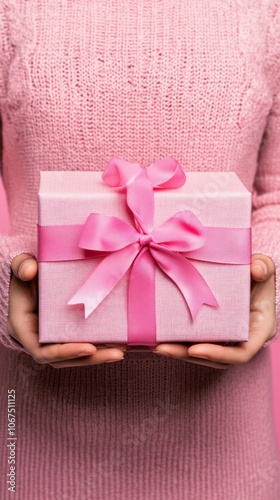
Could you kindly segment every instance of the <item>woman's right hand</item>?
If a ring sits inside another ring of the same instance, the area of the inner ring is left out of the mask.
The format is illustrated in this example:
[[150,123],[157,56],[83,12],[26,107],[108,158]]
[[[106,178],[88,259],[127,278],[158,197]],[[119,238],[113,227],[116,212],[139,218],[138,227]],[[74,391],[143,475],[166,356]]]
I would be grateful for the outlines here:
[[14,258],[11,265],[12,271],[9,298],[8,333],[22,345],[38,364],[49,364],[55,368],[59,368],[77,366],[83,366],[121,360],[124,357],[125,345],[118,345],[117,348],[109,348],[99,345],[95,346],[90,343],[84,343],[80,342],[43,344],[39,344],[38,325],[38,268],[37,261],[28,254],[20,254]]

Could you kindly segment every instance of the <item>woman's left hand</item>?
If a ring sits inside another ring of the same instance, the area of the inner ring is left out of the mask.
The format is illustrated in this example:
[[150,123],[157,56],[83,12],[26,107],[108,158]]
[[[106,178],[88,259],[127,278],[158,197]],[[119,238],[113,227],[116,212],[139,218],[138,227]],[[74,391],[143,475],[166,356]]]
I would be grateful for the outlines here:
[[254,254],[252,257],[251,272],[252,285],[251,290],[250,325],[249,340],[236,343],[233,347],[215,343],[187,344],[159,344],[154,351],[156,353],[167,355],[192,363],[220,369],[226,369],[233,365],[239,365],[250,361],[263,346],[265,342],[273,338],[276,332],[275,297],[275,267],[273,261],[268,257],[261,254]]

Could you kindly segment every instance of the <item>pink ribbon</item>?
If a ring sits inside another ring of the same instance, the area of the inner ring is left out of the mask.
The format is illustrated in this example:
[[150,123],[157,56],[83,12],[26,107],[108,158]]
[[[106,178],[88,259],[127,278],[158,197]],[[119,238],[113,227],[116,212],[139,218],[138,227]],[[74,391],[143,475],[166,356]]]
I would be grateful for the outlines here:
[[[153,188],[178,188],[185,183],[185,174],[176,160],[167,157],[145,169],[138,164],[132,164],[114,157],[102,175],[106,184],[113,187],[127,187],[127,204],[133,214],[135,228],[120,219],[95,213],[89,215],[84,225],[39,227],[39,260],[43,261],[91,258],[97,255],[106,255],[101,262],[68,302],[69,305],[84,304],[86,319],[91,314],[112,290],[131,266],[128,291],[128,345],[156,345],[155,278],[156,263],[162,270],[179,288],[188,306],[192,318],[194,321],[203,303],[217,309],[217,301],[204,279],[189,259],[244,264],[250,263],[250,229],[206,228],[191,211],[185,210],[176,213],[157,229],[153,229],[154,207],[154,197]],[[220,245],[221,237],[225,243]]]

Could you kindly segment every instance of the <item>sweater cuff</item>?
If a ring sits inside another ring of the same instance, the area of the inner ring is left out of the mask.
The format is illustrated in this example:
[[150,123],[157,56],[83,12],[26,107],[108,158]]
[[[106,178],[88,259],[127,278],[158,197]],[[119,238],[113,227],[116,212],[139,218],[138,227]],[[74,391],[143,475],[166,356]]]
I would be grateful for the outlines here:
[[9,307],[9,293],[11,274],[11,263],[14,257],[22,253],[30,254],[33,257],[37,258],[37,242],[29,238],[22,236],[9,236],[5,237],[3,235],[0,239],[0,342],[6,347],[19,352],[24,352],[29,354],[23,346],[10,335],[7,330],[7,326]]
[[253,253],[261,253],[266,256],[272,258],[270,259],[274,262],[275,268],[275,301],[276,323],[276,332],[273,338],[264,343],[263,347],[266,347],[273,343],[277,339],[280,337],[280,275],[279,277],[280,271],[280,264],[278,260],[271,254],[267,252],[268,253],[260,252],[262,251],[257,251]]

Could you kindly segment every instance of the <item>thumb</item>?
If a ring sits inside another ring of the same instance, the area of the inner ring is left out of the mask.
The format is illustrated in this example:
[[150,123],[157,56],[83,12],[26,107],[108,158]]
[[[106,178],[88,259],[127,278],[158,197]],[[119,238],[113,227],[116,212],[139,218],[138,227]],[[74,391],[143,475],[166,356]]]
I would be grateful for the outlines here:
[[253,280],[256,281],[264,281],[268,279],[275,274],[275,266],[271,258],[262,254],[255,254],[252,256],[251,271],[251,275]]
[[38,270],[38,266],[37,262],[35,258],[28,254],[23,253],[13,258],[11,265],[12,270],[16,277],[24,281],[30,281],[35,278]]

